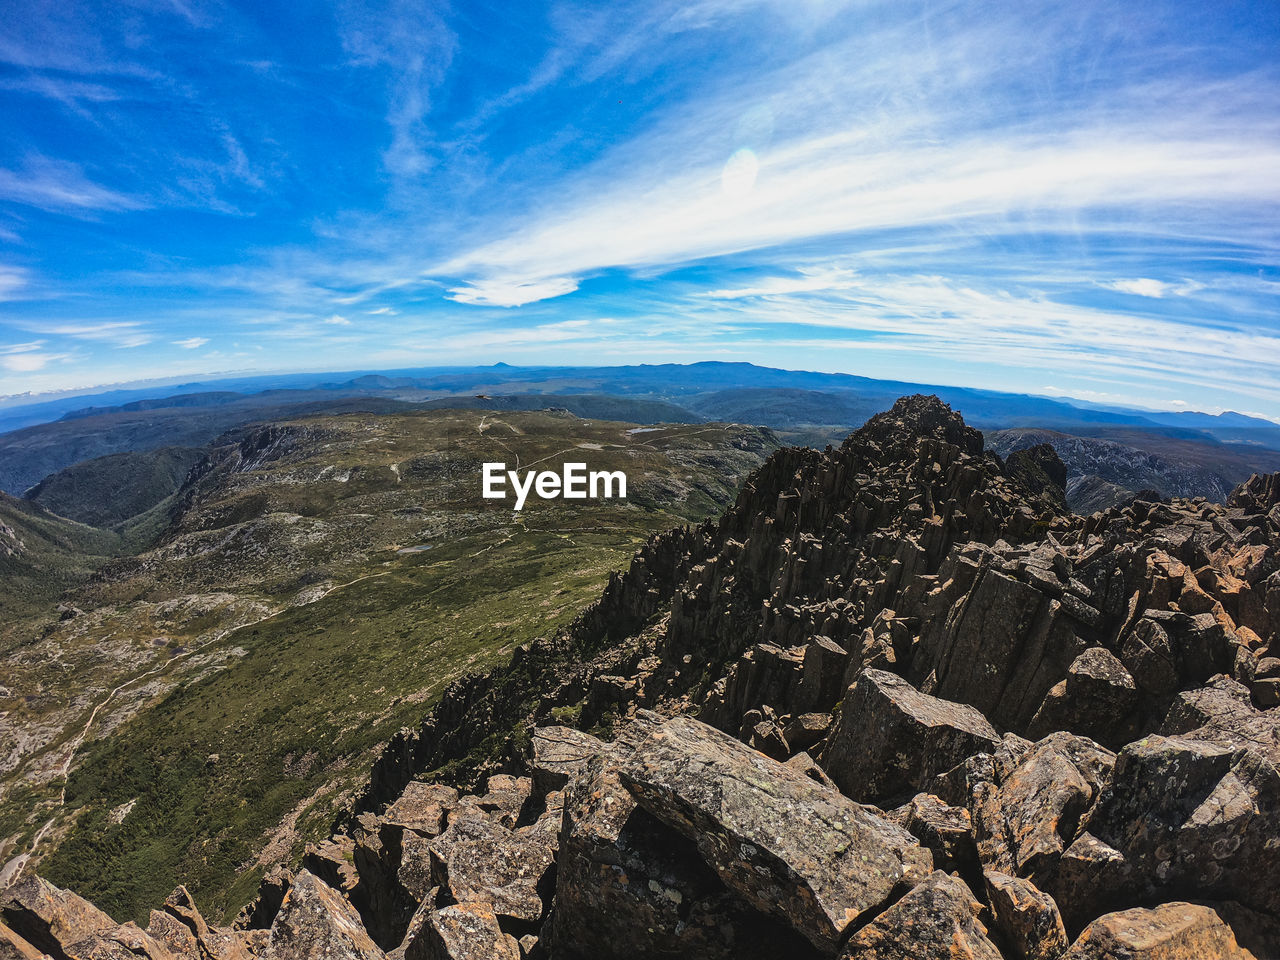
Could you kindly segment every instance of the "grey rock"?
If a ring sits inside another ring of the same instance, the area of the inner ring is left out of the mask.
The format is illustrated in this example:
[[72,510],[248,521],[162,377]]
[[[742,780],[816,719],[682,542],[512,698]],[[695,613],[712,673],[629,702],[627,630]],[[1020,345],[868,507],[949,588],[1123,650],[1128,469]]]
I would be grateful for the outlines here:
[[874,802],[911,794],[928,785],[931,779],[972,755],[993,749],[1000,737],[988,721],[974,708],[922,694],[899,676],[879,670],[865,670],[846,695],[837,727],[829,738],[822,765],[841,790],[858,801]]
[[1137,729],[1139,697],[1136,683],[1122,662],[1103,647],[1090,647],[1074,660],[1068,669],[1067,676],[1050,690],[1028,726],[1027,735],[1035,740],[1058,730],[1067,730],[1090,738],[1112,749],[1118,748],[1131,740]]
[[1036,888],[1030,881],[988,869],[984,874],[985,886],[994,926],[1012,950],[1011,960],[1056,960],[1068,946],[1067,934],[1058,908],[1052,897]]
[[618,758],[619,779],[650,814],[693,840],[703,857],[727,886],[757,908],[787,921],[820,949],[831,949],[848,924],[881,905],[897,885],[929,870],[932,859],[909,834],[835,792],[770,761],[709,726],[679,716],[650,731],[633,751]]
[[424,907],[421,922],[412,925],[414,932],[412,938],[405,946],[404,960],[521,960],[521,951],[517,940],[502,931],[495,914],[488,904],[483,902],[467,902],[449,905],[439,909]]
[[964,882],[939,870],[913,888],[900,900],[853,935],[840,954],[841,960],[1004,960],[979,919],[982,907]]
[[575,729],[561,726],[549,726],[535,729],[532,734],[526,765],[531,775],[535,794],[542,795],[564,788],[568,781],[584,769],[588,761],[604,749],[602,742],[591,735]]
[[305,869],[296,876],[273,924],[265,956],[267,960],[381,960],[383,953],[366,932],[355,909],[332,888]]
[[1150,909],[1137,908],[1107,914],[1094,921],[1063,956],[1061,960],[1193,960],[1253,960],[1253,955],[1239,946],[1231,930],[1211,907],[1183,902],[1169,902]]

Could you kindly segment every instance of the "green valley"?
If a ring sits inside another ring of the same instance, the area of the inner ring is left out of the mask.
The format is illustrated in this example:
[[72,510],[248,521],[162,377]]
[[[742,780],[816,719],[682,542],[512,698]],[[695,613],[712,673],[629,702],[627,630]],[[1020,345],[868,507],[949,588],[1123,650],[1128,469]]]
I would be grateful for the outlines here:
[[[517,645],[552,632],[578,614],[648,534],[715,514],[733,497],[742,478],[778,445],[769,430],[717,424],[674,425],[648,429],[548,412],[423,411],[409,414],[328,416],[247,427],[227,435],[161,507],[163,532],[149,550],[111,560],[65,599],[77,612],[60,620],[49,606],[8,629],[0,669],[7,692],[0,828],[8,858],[35,847],[44,875],[83,891],[119,918],[142,915],[181,879],[211,907],[232,912],[251,896],[263,871],[328,833],[335,813],[365,776],[376,745],[417,718],[452,680],[505,659]],[[489,460],[553,471],[569,460],[628,473],[627,500],[530,500],[522,511],[480,496],[481,463]]]

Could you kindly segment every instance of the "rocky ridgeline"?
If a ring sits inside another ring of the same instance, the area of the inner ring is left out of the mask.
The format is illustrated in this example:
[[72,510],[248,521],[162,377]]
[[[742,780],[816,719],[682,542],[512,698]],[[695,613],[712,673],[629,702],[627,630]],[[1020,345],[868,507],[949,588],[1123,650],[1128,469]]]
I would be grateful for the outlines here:
[[1280,957],[1280,476],[1254,477],[1223,504],[1145,499],[1082,519],[1063,511],[1063,466],[1048,446],[998,460],[958,416],[934,398],[907,397],[833,450],[781,450],[753,477],[719,523],[656,536],[568,631],[519,651],[509,666],[456,683],[419,729],[396,736],[374,768],[368,788],[328,842],[311,847],[296,872],[276,870],[229,930],[207,925],[181,887],[143,928],[118,924],[76,896],[28,877],[3,897],[0,956],[132,960],[268,958],[800,958],[1064,960]]

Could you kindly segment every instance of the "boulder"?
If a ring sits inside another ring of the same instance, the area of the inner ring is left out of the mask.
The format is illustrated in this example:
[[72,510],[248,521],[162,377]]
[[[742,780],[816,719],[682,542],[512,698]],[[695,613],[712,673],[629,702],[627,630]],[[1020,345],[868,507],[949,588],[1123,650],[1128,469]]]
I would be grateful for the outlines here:
[[1136,733],[1139,696],[1135,681],[1121,661],[1103,647],[1091,647],[1079,655],[1069,667],[1066,678],[1051,688],[1032,719],[1026,731],[1029,738],[1038,739],[1055,731],[1067,730],[1087,737],[1116,750],[1131,740]]
[[197,945],[197,955],[205,960],[245,960],[246,955],[244,941],[227,930],[208,925],[185,886],[180,885],[166,899],[163,905],[163,911],[187,927],[194,937]]
[[967,809],[948,805],[932,794],[920,793],[906,804],[889,813],[889,817],[909,831],[921,844],[932,852],[935,868],[949,872],[958,872],[965,877],[977,877],[980,873],[970,814]]
[[845,927],[885,902],[896,886],[930,870],[931,858],[908,833],[834,792],[767,759],[711,727],[685,717],[676,717],[645,733],[633,751],[618,757],[619,779],[648,813],[690,839],[724,883],[756,908],[788,922],[820,950],[833,949]]
[[789,758],[784,765],[788,769],[807,777],[832,790],[838,790],[822,768],[806,751],[802,751]]
[[531,776],[534,792],[541,796],[564,788],[569,780],[582,770],[590,758],[599,754],[604,748],[602,742],[591,735],[572,728],[559,726],[549,726],[535,729],[532,734],[526,764]]
[[1128,892],[1136,900],[1162,899],[1166,892],[1193,890],[1199,898],[1232,900],[1265,914],[1280,914],[1280,885],[1259,882],[1259,878],[1280,876],[1280,848],[1275,839],[1280,833],[1280,772],[1255,750],[1178,737],[1152,736],[1126,746],[1117,757],[1111,786],[1102,796],[1088,823],[1089,832],[1125,857],[1139,885]]
[[349,835],[338,834],[319,843],[307,843],[300,866],[349,898],[361,880],[355,865],[355,842]]
[[1159,731],[1162,735],[1183,737],[1235,748],[1252,748],[1275,764],[1280,764],[1280,711],[1260,710],[1253,705],[1248,688],[1227,676],[1218,674],[1204,687],[1180,693],[1174,700]]
[[5,891],[0,899],[0,919],[19,937],[38,950],[58,958],[66,957],[64,947],[93,934],[114,929],[117,925],[113,919],[89,902],[73,893],[61,889],[32,874],[24,878]]
[[355,909],[332,888],[304,869],[296,876],[273,923],[265,956],[267,960],[381,960],[383,954],[365,930]]
[[1114,754],[1088,739],[1061,732],[1047,737],[1017,756],[1013,769],[994,766],[995,780],[976,784],[970,801],[979,854],[984,865],[1010,875],[1035,878],[1042,875],[1075,839],[1081,822],[1102,791],[1114,761]]
[[383,822],[430,837],[438,836],[445,828],[447,813],[460,801],[458,790],[445,785],[411,780],[396,800],[390,804],[381,818]]
[[396,876],[397,883],[401,889],[405,890],[412,902],[420,904],[426,901],[428,894],[436,885],[436,872],[432,865],[431,849],[432,839],[415,833],[405,834],[402,844],[401,857]]
[[497,918],[489,904],[482,902],[467,902],[449,905],[437,910],[424,904],[424,915],[421,922],[410,925],[414,932],[405,947],[404,960],[521,960],[521,951],[518,941],[501,930]]
[[193,956],[198,954],[199,946],[194,933],[186,924],[169,913],[157,910],[151,910],[146,930],[149,935],[166,946],[171,953],[182,956]]
[[1133,678],[1138,688],[1145,693],[1158,697],[1166,697],[1178,690],[1179,680],[1178,660],[1168,633],[1158,621],[1149,617],[1143,617],[1136,622],[1123,639],[1120,648],[1120,660]]
[[1011,960],[1056,960],[1067,947],[1069,942],[1059,910],[1052,897],[1035,887],[1030,881],[988,869],[983,873],[986,892],[994,927],[1012,952]]
[[840,954],[841,960],[1004,960],[979,919],[982,907],[964,882],[938,870],[913,888],[898,902],[853,934]]
[[457,902],[487,901],[497,915],[533,923],[542,919],[544,907],[539,888],[554,863],[556,837],[543,833],[515,833],[488,818],[473,816],[459,816],[454,818],[445,832],[429,843],[434,881]]
[[1080,833],[1055,862],[1044,864],[1043,876],[1036,877],[1037,886],[1050,894],[1059,908],[1069,936],[1077,934],[1091,920],[1115,906],[1134,901],[1136,884],[1132,867],[1121,853],[1086,830]]
[[18,935],[4,923],[0,923],[0,960],[41,960],[46,954],[34,947]]
[[935,776],[959,764],[968,756],[993,749],[1000,738],[989,722],[975,708],[922,694],[899,676],[880,670],[865,670],[846,693],[838,725],[830,736],[823,758],[824,769],[841,790],[858,801],[875,802],[916,793]]
[[790,718],[783,728],[783,734],[789,752],[808,751],[826,737],[833,723],[833,719],[830,713],[804,713]]
[[553,955],[596,957],[633,956],[638,943],[648,955],[699,958],[810,956],[819,950],[830,953],[849,924],[880,909],[900,885],[908,885],[930,871],[931,857],[907,832],[794,769],[775,762],[707,725],[681,716],[667,721],[642,712],[602,757],[591,760],[587,773],[569,785],[557,874]]
[[531,798],[533,786],[531,778],[499,774],[491,775],[486,784],[486,792],[481,796],[465,796],[451,816],[465,815],[468,809],[480,811],[507,828],[515,828]]
[[175,960],[174,954],[164,945],[147,934],[134,923],[129,922],[114,929],[93,934],[66,947],[66,955],[73,960],[160,960]]
[[908,675],[930,694],[976,707],[985,716],[1005,729],[1023,730],[1048,691],[1064,677],[1072,661],[1089,645],[1078,636],[1078,623],[1064,607],[1064,602],[997,569],[986,569],[968,593],[956,599],[949,614],[935,618],[923,635]]
[[695,960],[772,960],[777,957],[817,958],[810,945],[789,927],[764,916],[730,891],[702,858],[694,842],[648,814],[621,783],[616,768],[604,757],[595,757],[567,789],[557,875],[557,885],[550,940],[552,956],[583,960],[632,960],[640,949],[646,956]]
[[764,719],[754,725],[747,739],[747,743],[754,749],[779,762],[785,762],[791,754],[791,750],[787,742],[782,727],[773,719]]
[[1231,930],[1211,907],[1182,902],[1169,902],[1151,909],[1137,908],[1107,914],[1092,922],[1063,956],[1062,960],[1207,960],[1253,960],[1253,955],[1239,946]]
[[837,701],[843,691],[843,680],[849,655],[845,648],[827,636],[814,636],[804,648],[800,682],[795,699],[795,706],[802,711],[828,711]]
[[1227,630],[1214,614],[1208,612],[1192,614],[1178,610],[1163,610],[1147,609],[1143,615],[1157,624],[1167,636],[1169,645],[1174,655],[1181,684],[1203,683],[1216,674],[1231,672],[1236,659],[1237,649],[1242,645],[1234,633]]

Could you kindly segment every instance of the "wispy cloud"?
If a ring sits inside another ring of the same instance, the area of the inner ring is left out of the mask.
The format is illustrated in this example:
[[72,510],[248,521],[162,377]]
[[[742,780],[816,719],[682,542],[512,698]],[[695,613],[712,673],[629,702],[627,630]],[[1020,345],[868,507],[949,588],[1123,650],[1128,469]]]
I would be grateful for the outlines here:
[[1155,299],[1162,299],[1169,296],[1188,296],[1204,289],[1206,285],[1195,281],[1185,280],[1175,283],[1147,278],[1133,278],[1103,282],[1101,286],[1123,293]]
[[[607,269],[649,269],[890,229],[937,230],[1027,236],[1050,229],[1101,234],[1138,223],[1176,235],[1253,238],[1272,233],[1264,211],[1280,201],[1280,187],[1269,171],[1280,163],[1275,116],[1256,88],[1274,86],[1274,77],[1249,76],[1215,82],[1213,97],[1186,81],[1159,81],[1151,68],[1118,53],[1108,75],[1054,105],[1028,110],[1009,98],[1008,72],[1046,60],[1045,37],[1078,35],[1080,22],[1042,5],[1031,5],[1005,23],[952,17],[945,33],[908,19],[809,45],[810,52],[749,77],[734,73],[690,104],[674,103],[657,122],[572,175],[535,186],[523,203],[489,222],[489,237],[429,268],[432,275],[466,281],[450,290],[456,300],[483,305],[527,301],[502,294],[510,286],[557,297],[582,278]],[[660,33],[674,22],[703,25],[742,11],[747,4],[718,3],[691,15],[668,10],[650,27]],[[756,158],[751,177],[742,176],[743,156]]]
[[201,337],[192,337],[184,339],[172,341],[174,345],[178,346],[184,349],[191,350],[197,349],[205,345],[210,342],[209,338]]
[[0,368],[16,373],[28,373],[40,370],[50,364],[67,358],[66,354],[51,353],[44,349],[44,340],[16,344],[0,345]]
[[152,342],[153,337],[144,330],[141,321],[108,321],[103,322],[69,323],[55,323],[42,326],[39,332],[73,339],[103,343],[118,348],[136,348]]
[[65,105],[80,108],[84,105],[106,103],[119,99],[121,94],[111,86],[103,83],[36,73],[31,73],[21,76],[0,77],[0,90],[32,94],[61,102]]
[[10,266],[0,265],[0,302],[14,298],[27,285],[29,277],[28,272],[22,268]]
[[55,212],[81,212],[116,211],[140,209],[145,205],[142,201],[98,184],[89,179],[78,165],[66,161],[56,160],[36,155],[28,157],[19,169],[0,168],[0,201],[11,201]]
[[534,280],[507,279],[479,281],[448,289],[448,299],[461,303],[487,306],[514,307],[565,295],[578,289],[578,282],[572,277],[550,277]]
[[1237,204],[1242,222],[1255,219],[1244,206],[1251,199],[1280,204],[1280,183],[1266,171],[1280,168],[1280,146],[1248,137],[1210,142],[1172,141],[1145,130],[1126,137],[1118,130],[1080,132],[1051,146],[1037,137],[1019,137],[995,146],[986,137],[948,145],[857,153],[860,133],[842,134],[796,144],[767,158],[752,194],[742,198],[729,198],[721,188],[720,169],[707,167],[673,181],[625,184],[535,219],[529,228],[485,244],[439,265],[434,272],[442,276],[476,275],[470,286],[482,291],[516,284],[529,291],[568,292],[573,277],[613,267],[637,268],[669,265],[858,232],[922,227],[945,220],[972,230],[999,230],[1012,219],[1016,233],[1066,228],[1087,209],[1104,223],[1128,205],[1162,204],[1176,217],[1190,217],[1200,205]]
[[939,276],[889,275],[862,277],[831,270],[827,285],[794,283],[787,274],[747,288],[720,291],[721,306],[689,309],[690,319],[708,316],[721,324],[753,325],[758,335],[785,322],[788,337],[817,341],[822,334],[808,331],[839,330],[854,337],[849,344],[863,351],[889,349],[913,354],[942,352],[979,363],[1115,377],[1119,383],[1198,383],[1208,379],[1228,383],[1254,396],[1280,405],[1280,332],[1245,320],[1207,331],[1198,324],[1161,316],[1067,303],[1043,292],[1014,294],[991,283],[971,280],[968,284]]
[[387,120],[392,136],[382,156],[387,169],[399,177],[419,177],[434,166],[430,148],[434,139],[427,123],[433,90],[444,78],[455,51],[456,35],[446,24],[437,5],[427,0],[395,0],[387,4],[345,0],[338,5],[343,47],[354,66],[385,68],[389,74]]

